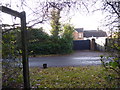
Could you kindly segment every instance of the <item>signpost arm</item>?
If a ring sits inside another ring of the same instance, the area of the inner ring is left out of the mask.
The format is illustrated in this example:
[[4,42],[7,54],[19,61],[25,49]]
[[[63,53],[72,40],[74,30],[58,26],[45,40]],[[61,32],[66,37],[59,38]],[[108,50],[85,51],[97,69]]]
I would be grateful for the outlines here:
[[11,9],[4,6],[0,6],[0,10],[5,13],[12,15],[16,17],[20,17],[20,13]]

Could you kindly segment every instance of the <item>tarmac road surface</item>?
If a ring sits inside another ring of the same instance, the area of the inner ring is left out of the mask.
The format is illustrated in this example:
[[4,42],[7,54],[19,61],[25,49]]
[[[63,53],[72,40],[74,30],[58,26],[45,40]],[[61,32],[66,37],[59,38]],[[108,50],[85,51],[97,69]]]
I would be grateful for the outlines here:
[[37,57],[30,57],[29,60],[29,66],[32,67],[43,67],[43,64],[47,64],[48,67],[58,67],[73,66],[83,66],[88,65],[86,66],[91,65],[100,65],[101,63],[100,59],[100,55],[107,55],[107,54],[103,52],[91,51],[75,51],[75,52],[69,55],[57,56],[53,56]]

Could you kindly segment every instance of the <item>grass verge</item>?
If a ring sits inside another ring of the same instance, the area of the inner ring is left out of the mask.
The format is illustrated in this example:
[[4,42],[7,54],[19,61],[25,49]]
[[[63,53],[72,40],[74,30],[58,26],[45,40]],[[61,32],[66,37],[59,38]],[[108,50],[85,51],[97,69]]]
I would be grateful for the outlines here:
[[103,67],[101,66],[85,66],[83,67],[50,67],[46,69],[42,69],[37,67],[38,68],[30,68],[30,75],[31,87],[34,88],[113,88],[117,87],[117,81],[115,80],[109,81],[111,80],[107,81],[107,79],[106,79],[108,75],[117,75],[111,71],[105,71]]

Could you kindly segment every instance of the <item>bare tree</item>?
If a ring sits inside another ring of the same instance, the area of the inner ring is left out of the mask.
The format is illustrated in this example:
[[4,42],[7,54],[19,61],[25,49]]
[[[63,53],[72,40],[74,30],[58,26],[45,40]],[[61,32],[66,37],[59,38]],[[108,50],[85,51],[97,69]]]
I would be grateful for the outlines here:
[[108,63],[108,65],[103,63],[105,62],[102,61],[104,66],[107,68],[105,69],[109,69],[107,70],[111,69],[117,73],[118,74],[118,78],[114,77],[116,79],[118,79],[118,86],[120,86],[119,80],[120,78],[120,72],[119,74],[120,70],[120,1],[118,0],[101,0],[102,6],[99,10],[102,10],[103,12],[107,12],[107,16],[106,16],[108,23],[107,22],[106,26],[110,26],[111,29],[116,29],[116,37],[111,39],[113,42],[111,44],[109,43],[112,48],[111,47],[112,51],[111,53],[114,58],[115,59],[111,59],[113,60]]
[[[75,10],[80,10],[80,9],[83,5],[85,9],[88,10],[87,5],[87,3],[88,5],[87,0],[36,0],[32,1],[24,0],[18,0],[18,4],[16,1],[16,5],[13,6],[17,8],[15,9],[19,9],[20,11],[24,10],[28,13],[30,14],[27,14],[28,19],[27,20],[27,25],[31,27],[32,27],[38,24],[43,23],[50,20],[51,15],[50,11],[51,13],[52,8],[54,8],[58,9],[63,12],[65,12],[61,14],[65,14],[62,16],[68,16],[69,12],[72,11],[73,13],[77,11]],[[6,6],[8,7],[11,7],[12,9],[13,3],[14,2],[8,2],[7,4],[3,3],[1,4]]]
[[101,9],[102,11],[107,12],[106,21],[107,21],[109,22],[105,25],[108,26],[113,26],[110,28],[114,29],[114,28],[118,30],[119,24],[119,22],[120,18],[119,20],[120,16],[120,8],[119,10],[120,5],[120,1],[118,0],[119,1],[115,0],[102,0],[101,2],[103,5]]

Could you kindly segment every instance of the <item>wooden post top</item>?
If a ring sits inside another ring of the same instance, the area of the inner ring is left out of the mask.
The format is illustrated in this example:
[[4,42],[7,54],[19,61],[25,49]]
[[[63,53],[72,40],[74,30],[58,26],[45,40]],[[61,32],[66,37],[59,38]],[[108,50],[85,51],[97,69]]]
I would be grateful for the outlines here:
[[0,11],[1,11],[8,14],[21,18],[21,13],[11,9],[4,6],[0,6]]

